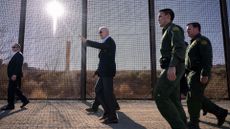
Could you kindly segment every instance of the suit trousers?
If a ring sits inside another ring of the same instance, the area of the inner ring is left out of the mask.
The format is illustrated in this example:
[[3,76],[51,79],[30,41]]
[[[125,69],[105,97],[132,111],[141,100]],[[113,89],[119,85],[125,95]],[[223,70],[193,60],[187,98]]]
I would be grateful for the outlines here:
[[15,94],[17,95],[22,102],[24,102],[28,101],[26,97],[24,96],[22,92],[19,88],[20,85],[21,87],[21,78],[17,78],[16,81],[14,81],[10,79],[9,78],[8,87],[8,97],[7,102],[8,100],[8,105],[14,107],[15,99]]
[[104,113],[108,114],[109,119],[113,119],[116,118],[116,104],[115,104],[116,102],[113,91],[113,77],[99,77],[98,81],[97,82],[95,90],[96,94],[96,96],[95,101],[99,102],[102,106],[104,110]]
[[[97,110],[100,105],[101,105],[99,101],[98,100],[98,96],[96,93],[95,99],[92,105],[92,108],[96,110]],[[119,108],[119,105],[115,96],[115,94],[113,94],[113,96],[115,100],[115,107],[118,108]],[[95,87],[95,92],[97,88],[98,90],[98,86],[99,88],[100,86],[102,84],[97,82],[101,79],[98,79],[96,84]]]

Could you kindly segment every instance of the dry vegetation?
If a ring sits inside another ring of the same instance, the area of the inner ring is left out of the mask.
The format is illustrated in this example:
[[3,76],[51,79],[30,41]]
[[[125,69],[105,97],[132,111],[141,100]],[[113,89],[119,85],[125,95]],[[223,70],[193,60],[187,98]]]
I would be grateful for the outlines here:
[[208,85],[205,92],[206,96],[211,97],[209,98],[220,99],[224,99],[228,98],[228,93],[227,78],[225,65],[217,65],[212,68],[212,76],[211,80]]
[[[80,96],[79,90],[80,86],[80,79],[80,73],[76,71],[66,72],[57,72],[51,71],[39,70],[28,68],[24,68],[23,75],[24,76],[22,80],[22,89],[25,94],[31,98],[38,99],[72,99],[79,98]],[[7,83],[6,70],[6,66],[1,66],[0,71],[0,89],[1,87],[0,94],[0,98],[5,98],[6,96]]]
[[[150,71],[118,71],[114,79],[114,89],[115,93],[118,98],[130,98],[130,99],[134,98],[138,98],[142,99],[147,98],[151,98],[151,89],[152,91],[150,84]],[[89,97],[94,96],[94,88],[97,78],[93,78],[93,72],[91,71],[90,73],[90,70],[87,74],[87,83],[88,91],[87,93]]]
[[[75,99],[80,98],[80,71],[61,71],[63,72],[51,71],[39,70],[32,68],[24,67],[24,75],[22,85],[22,89],[27,96],[34,99]],[[150,71],[118,71],[114,80],[114,89],[115,93],[118,98],[138,98],[142,99],[151,98],[151,93],[152,89],[150,84],[151,80],[150,75]],[[225,67],[221,65],[216,65],[212,70],[212,79],[208,86],[206,90],[206,96],[213,98],[227,98],[228,96],[226,76],[226,72]],[[8,79],[6,73],[6,66],[1,64],[0,71],[0,98],[6,98],[7,88]],[[93,77],[94,71],[87,71],[87,98],[91,98],[95,95],[94,91],[94,87],[97,77]],[[159,70],[157,74],[159,75]]]

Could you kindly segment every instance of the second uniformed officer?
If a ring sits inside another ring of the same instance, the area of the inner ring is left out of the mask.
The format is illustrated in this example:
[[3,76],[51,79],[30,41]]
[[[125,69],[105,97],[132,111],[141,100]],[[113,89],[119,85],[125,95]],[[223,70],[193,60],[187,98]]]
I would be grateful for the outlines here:
[[186,48],[186,46],[184,40],[184,32],[182,28],[177,25],[173,24],[172,22],[174,18],[174,12],[170,9],[163,9],[159,11],[158,20],[161,28],[162,27],[163,27],[162,34],[162,41],[160,50],[161,54],[160,62],[162,70],[162,71],[158,80],[154,94],[155,99],[156,103],[158,109],[162,115],[168,122],[170,125],[172,129],[186,129],[186,115],[183,109],[182,105],[180,101],[180,82],[181,78],[184,73],[185,70],[184,59]]
[[204,111],[214,114],[217,117],[218,121],[218,126],[221,126],[223,124],[228,113],[228,111],[218,106],[212,102],[207,98],[204,95],[204,91],[207,85],[209,80],[210,80],[212,63],[212,47],[210,42],[208,38],[205,37],[200,34],[201,27],[199,23],[195,22],[187,24],[187,31],[188,35],[191,39],[191,41],[188,47],[186,54],[185,62],[187,74],[187,78],[189,86],[190,86],[190,90],[187,97],[187,102],[188,110],[190,117],[190,121],[188,125],[190,129],[199,129],[199,121],[201,107]]

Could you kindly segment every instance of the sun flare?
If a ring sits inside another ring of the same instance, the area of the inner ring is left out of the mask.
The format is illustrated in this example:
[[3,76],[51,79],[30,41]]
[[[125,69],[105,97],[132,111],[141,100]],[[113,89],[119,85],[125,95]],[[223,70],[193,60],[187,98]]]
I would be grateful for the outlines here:
[[47,9],[46,7],[48,14],[52,17],[53,21],[53,34],[54,34],[56,33],[57,23],[58,18],[62,16],[64,13],[64,9],[63,5],[56,0],[54,0],[52,1],[47,4]]

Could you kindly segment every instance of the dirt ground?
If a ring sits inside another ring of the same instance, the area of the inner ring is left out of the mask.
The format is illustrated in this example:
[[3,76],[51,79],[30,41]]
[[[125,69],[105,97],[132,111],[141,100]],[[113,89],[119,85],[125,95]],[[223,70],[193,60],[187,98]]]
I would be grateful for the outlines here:
[[[158,111],[154,101],[148,100],[120,100],[119,103],[121,108],[118,112],[119,120],[119,124],[106,125],[102,124],[99,119],[103,113],[101,109],[99,112],[90,114],[84,110],[90,106],[92,101],[66,100],[32,100],[30,104],[24,109],[20,109],[21,102],[17,102],[15,109],[11,111],[0,111],[0,129],[170,129],[170,127]],[[201,129],[217,129],[220,128],[215,125],[217,121],[214,115],[208,113],[207,116],[201,116],[201,124],[200,122]],[[230,101],[224,100],[220,101],[215,101],[219,106],[226,108],[230,111]],[[230,129],[230,113],[229,113],[224,124],[220,129]],[[0,106],[4,106],[6,102],[5,100],[0,100]],[[183,101],[184,109],[187,111],[186,103]]]

